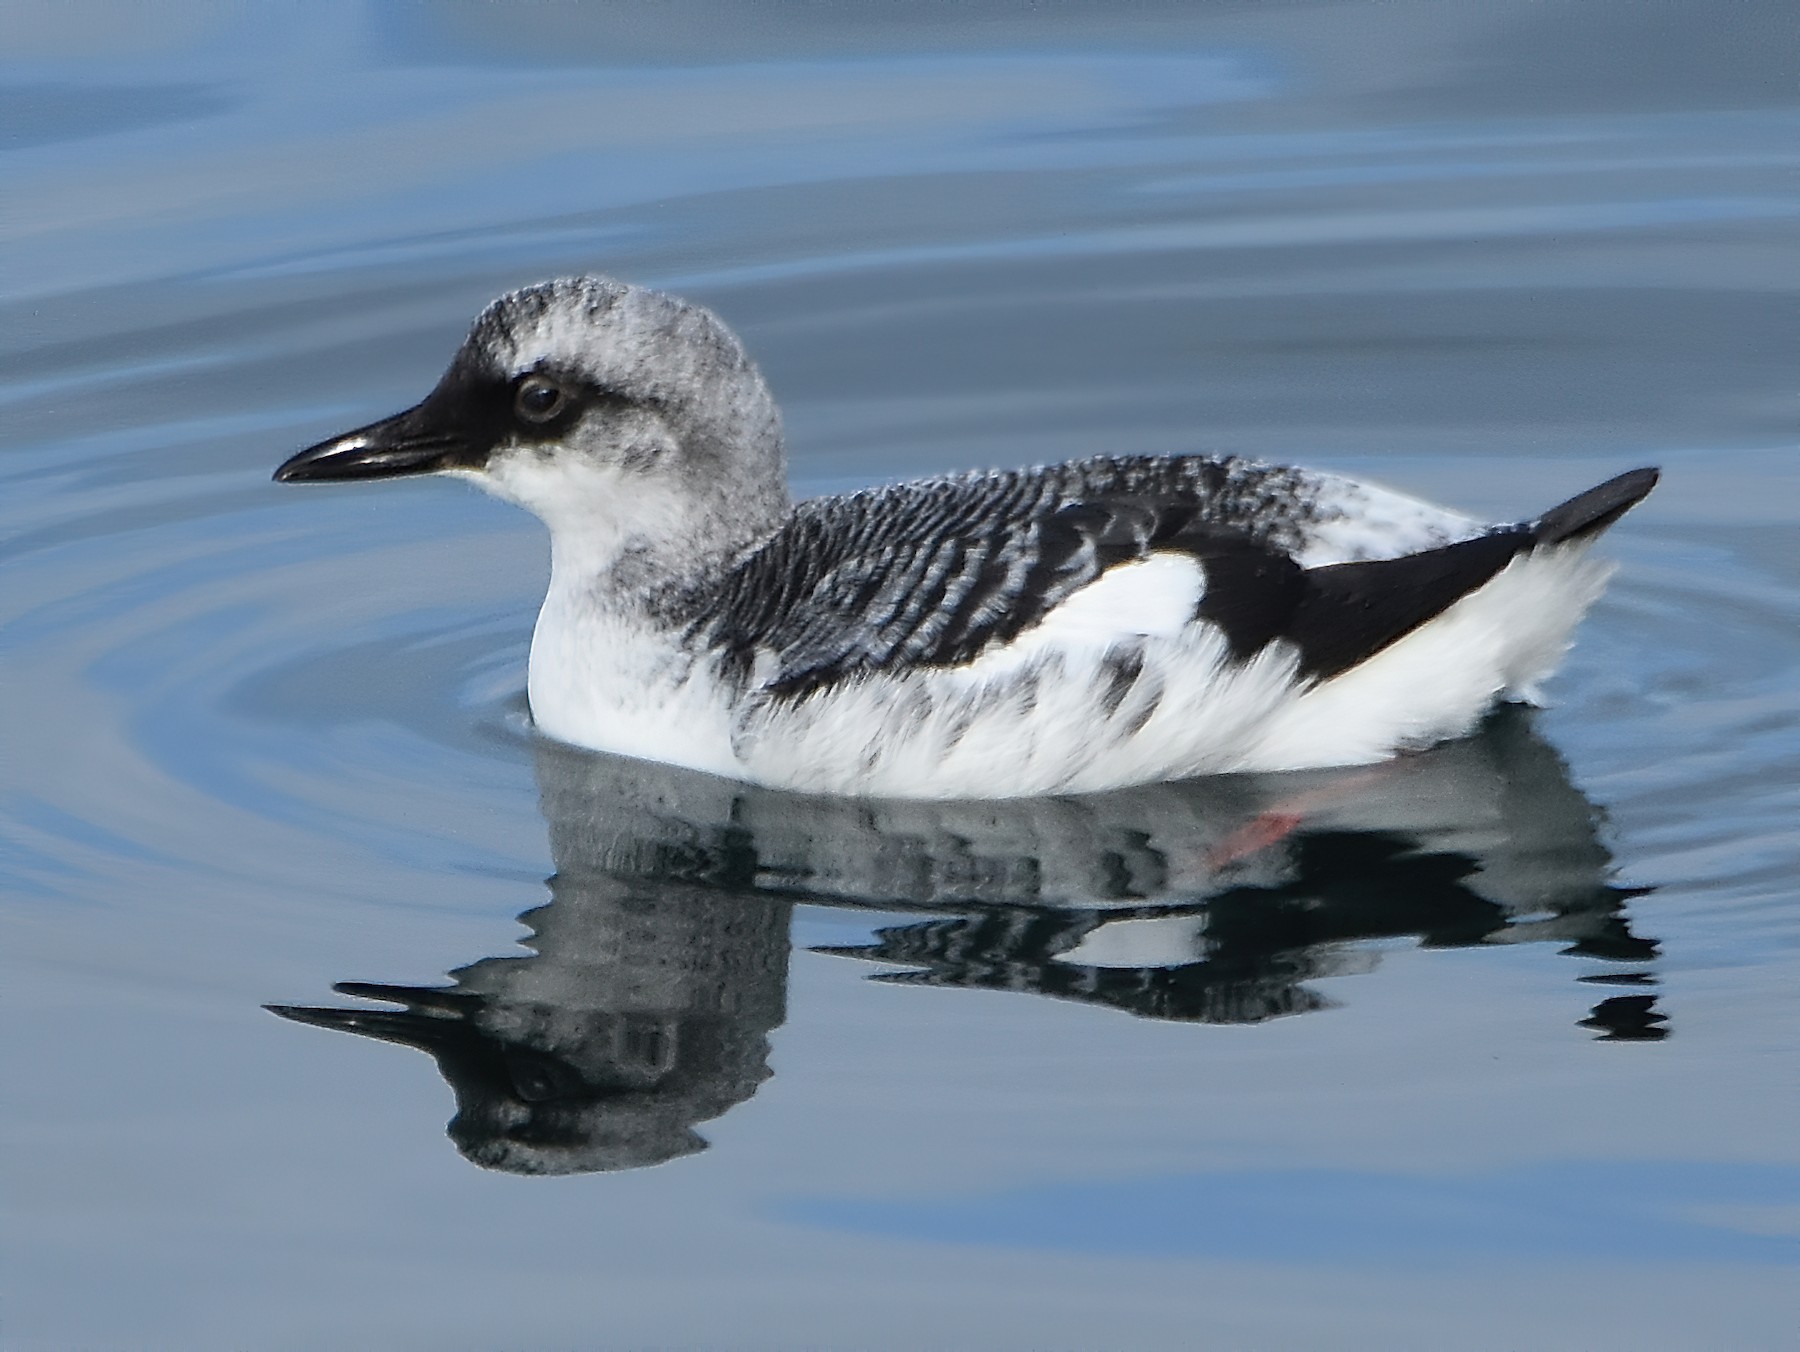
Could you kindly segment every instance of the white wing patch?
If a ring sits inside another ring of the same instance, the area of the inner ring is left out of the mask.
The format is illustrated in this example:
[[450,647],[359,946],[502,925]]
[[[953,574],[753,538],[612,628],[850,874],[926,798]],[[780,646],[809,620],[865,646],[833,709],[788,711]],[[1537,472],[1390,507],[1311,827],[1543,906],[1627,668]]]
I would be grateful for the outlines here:
[[1192,620],[1204,591],[1205,577],[1200,561],[1186,554],[1154,553],[1139,561],[1115,566],[1053,608],[1038,624],[993,654],[1016,653],[1024,658],[1072,648],[1108,647],[1128,640],[1177,637]]
[[1375,559],[1390,559],[1435,548],[1480,534],[1487,527],[1473,518],[1382,487],[1321,474],[1316,479],[1320,505],[1340,515],[1310,525],[1296,559],[1304,568]]

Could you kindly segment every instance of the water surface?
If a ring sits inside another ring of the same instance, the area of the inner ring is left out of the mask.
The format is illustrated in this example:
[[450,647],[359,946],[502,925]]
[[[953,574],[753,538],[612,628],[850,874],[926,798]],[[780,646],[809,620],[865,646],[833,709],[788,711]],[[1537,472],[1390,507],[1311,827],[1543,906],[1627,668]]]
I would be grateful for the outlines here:
[[[20,1348],[609,1347],[1773,1347],[1792,1337],[1800,1206],[1794,991],[1800,983],[1800,460],[1795,459],[1800,113],[1785,6],[1475,4],[826,8],[322,5],[290,13],[195,3],[130,13],[16,6],[0,22],[0,150],[8,193],[0,309],[0,924],[5,924],[7,1342]],[[546,552],[537,523],[452,482],[297,491],[267,481],[291,450],[419,398],[482,302],[510,285],[599,269],[704,299],[744,334],[784,404],[799,491],[1102,451],[1228,450],[1358,472],[1499,519],[1528,515],[1622,468],[1660,463],[1665,483],[1603,546],[1622,566],[1540,714],[1507,713],[1474,738],[1395,765],[1002,805],[861,804],[770,793],[534,741],[522,673]]]

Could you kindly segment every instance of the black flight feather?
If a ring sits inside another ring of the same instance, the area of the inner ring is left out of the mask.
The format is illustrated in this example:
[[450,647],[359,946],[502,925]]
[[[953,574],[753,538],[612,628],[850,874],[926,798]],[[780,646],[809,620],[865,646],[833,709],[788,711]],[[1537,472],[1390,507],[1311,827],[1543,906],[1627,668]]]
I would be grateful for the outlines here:
[[1562,503],[1544,514],[1536,524],[1534,531],[1536,542],[1543,544],[1556,544],[1597,534],[1609,526],[1650,492],[1659,480],[1659,471],[1654,468],[1639,468],[1619,475]]

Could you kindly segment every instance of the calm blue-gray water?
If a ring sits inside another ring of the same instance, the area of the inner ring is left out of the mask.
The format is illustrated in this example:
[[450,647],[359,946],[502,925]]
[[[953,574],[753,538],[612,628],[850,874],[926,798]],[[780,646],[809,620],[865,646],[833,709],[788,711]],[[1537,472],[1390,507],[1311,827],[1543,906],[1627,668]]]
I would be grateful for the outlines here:
[[[1792,3],[853,3],[121,5],[88,1],[0,8],[0,980],[4,983],[3,1341],[14,1350],[415,1348],[1778,1349],[1800,1337],[1800,35]],[[786,796],[535,741],[522,675],[547,549],[536,521],[455,481],[281,488],[268,475],[294,449],[417,400],[487,298],[515,284],[600,270],[702,299],[744,335],[785,406],[798,491],[1090,453],[1225,450],[1352,471],[1500,520],[1528,516],[1615,471],[1660,463],[1664,484],[1603,543],[1621,570],[1539,713],[1507,712],[1472,739],[1382,767],[997,805],[854,803]]]

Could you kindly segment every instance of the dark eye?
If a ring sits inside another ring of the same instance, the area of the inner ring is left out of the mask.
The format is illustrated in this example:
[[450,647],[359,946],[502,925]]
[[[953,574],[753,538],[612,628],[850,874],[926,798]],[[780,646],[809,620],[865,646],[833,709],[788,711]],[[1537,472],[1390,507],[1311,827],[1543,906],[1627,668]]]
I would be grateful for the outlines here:
[[518,382],[515,397],[515,409],[519,417],[527,423],[541,424],[553,421],[567,406],[569,401],[566,391],[553,381],[540,375],[528,375]]

